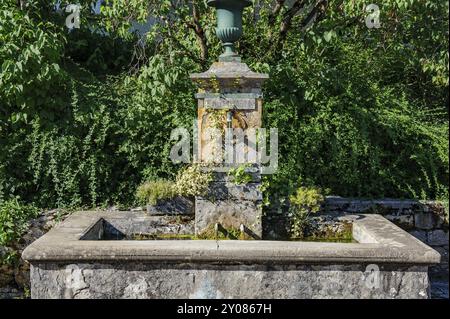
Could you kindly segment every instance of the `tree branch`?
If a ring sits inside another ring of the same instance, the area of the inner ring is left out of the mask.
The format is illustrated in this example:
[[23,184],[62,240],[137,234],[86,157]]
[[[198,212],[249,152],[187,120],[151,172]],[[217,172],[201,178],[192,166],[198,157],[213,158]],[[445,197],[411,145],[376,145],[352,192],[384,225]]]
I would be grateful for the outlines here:
[[195,54],[193,53],[175,37],[170,34],[169,33],[170,39],[176,46],[177,46],[182,49],[184,53],[188,56],[194,61],[199,64],[203,66],[205,65],[205,61],[200,58]]
[[22,10],[24,10],[25,7],[27,3],[26,4],[26,0],[17,0],[17,6]]
[[321,19],[325,14],[326,9],[328,4],[328,0],[320,0],[301,23],[302,31],[306,30],[310,26],[316,21]]
[[[294,4],[292,8],[285,13],[280,29],[279,39],[279,43],[283,42],[292,26],[292,21],[295,16],[299,11],[304,9],[305,5],[305,1],[301,0],[297,0]],[[302,32],[306,29],[313,23],[324,16],[328,4],[328,0],[317,0],[312,8],[300,24]]]
[[163,21],[167,24],[167,28],[166,39],[170,41],[176,45],[176,46],[182,50],[184,54],[192,59],[192,60],[201,65],[204,66],[205,61],[204,61],[197,56],[197,55],[192,52],[184,45],[179,41],[177,37],[172,34],[170,24],[167,19],[166,17],[161,17],[162,22]]
[[281,53],[284,41],[285,41],[289,32],[292,28],[292,23],[294,18],[300,11],[305,10],[310,10],[307,14],[303,15],[304,17],[300,24],[301,31],[305,31],[308,27],[316,21],[324,16],[328,4],[328,0],[316,0],[314,5],[306,7],[306,0],[297,0],[289,10],[285,12],[280,28],[278,39],[272,47],[271,50],[275,49],[275,54],[279,56]]
[[197,5],[198,4],[193,3],[192,10],[193,22],[188,22],[187,24],[188,28],[192,29],[195,32],[197,40],[199,44],[201,52],[201,57],[199,58],[203,61],[202,64],[206,64],[208,60],[209,56],[209,50],[206,37],[204,30],[201,25],[200,20],[201,20],[199,11]]
[[280,27],[279,41],[282,42],[284,41],[286,37],[288,32],[292,25],[292,21],[295,16],[299,11],[303,9],[305,5],[305,1],[303,0],[297,0],[293,5],[284,15],[283,20]]
[[277,1],[274,8],[270,14],[268,18],[268,22],[269,26],[274,26],[276,19],[280,13],[286,0],[275,0]]

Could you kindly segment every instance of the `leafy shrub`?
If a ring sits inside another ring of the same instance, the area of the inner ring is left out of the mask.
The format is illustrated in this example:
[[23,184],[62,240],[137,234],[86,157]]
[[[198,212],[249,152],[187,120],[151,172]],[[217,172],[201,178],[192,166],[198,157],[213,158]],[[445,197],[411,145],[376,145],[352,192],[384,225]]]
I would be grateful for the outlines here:
[[250,183],[252,180],[252,175],[245,170],[250,166],[244,164],[232,169],[228,172],[228,176],[232,177],[232,180],[234,184],[239,185],[244,185]]
[[144,204],[156,205],[160,200],[171,199],[176,195],[174,186],[173,182],[161,179],[159,180],[146,182],[138,187],[136,195],[140,202]]
[[57,25],[43,19],[35,8],[31,8],[30,12],[14,9],[15,4],[11,1],[3,1],[0,5],[0,86],[0,104],[3,112],[0,113],[0,127],[8,119],[13,123],[27,122],[37,115],[47,119],[52,117],[52,112],[57,111],[62,100],[61,96],[53,95],[52,91],[64,90],[64,80],[67,79],[65,71],[61,69],[60,63],[66,38],[59,35],[61,28]]
[[202,165],[197,164],[193,164],[181,170],[177,175],[175,185],[177,194],[188,197],[193,196],[201,196],[206,194],[209,185],[213,178],[212,173],[203,171],[202,169]]
[[292,238],[302,238],[310,215],[318,212],[325,198],[322,194],[320,188],[309,187],[311,188],[304,187],[300,187],[294,194],[290,196],[290,201],[291,205],[290,210],[291,228]]
[[212,173],[202,171],[202,165],[193,164],[186,167],[178,172],[175,182],[167,180],[161,179],[146,182],[138,187],[136,195],[139,201],[146,204],[155,205],[159,200],[170,199],[179,196],[191,197],[204,195],[207,192],[209,184],[212,180]]
[[5,246],[10,244],[19,239],[22,234],[26,231],[29,220],[34,217],[38,216],[38,210],[34,207],[20,204],[17,199],[11,199],[13,200],[0,201],[0,245]]

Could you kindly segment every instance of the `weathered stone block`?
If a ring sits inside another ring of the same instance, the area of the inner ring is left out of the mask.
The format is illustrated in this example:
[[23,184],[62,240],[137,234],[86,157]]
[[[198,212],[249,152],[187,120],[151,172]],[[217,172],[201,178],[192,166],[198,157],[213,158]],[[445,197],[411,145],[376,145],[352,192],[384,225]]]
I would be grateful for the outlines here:
[[[212,172],[214,182],[218,182],[233,183],[234,181],[234,177],[232,176],[227,172]],[[246,170],[246,175],[247,173],[250,178],[251,176],[251,183],[257,183],[261,182],[261,175],[260,168],[258,167],[253,167]]]
[[410,234],[421,241],[425,243],[427,242],[427,233],[426,231],[416,230],[412,230],[414,231],[409,231]]
[[205,98],[204,103],[205,108],[220,109],[242,109],[251,110],[255,109],[256,105],[256,98],[225,98],[219,97],[217,98]]
[[419,229],[428,230],[430,230],[438,226],[440,222],[438,216],[432,213],[426,213],[420,212],[414,214],[414,219],[415,227]]
[[246,184],[240,185],[234,184],[233,177],[226,173],[214,172],[214,182],[211,182],[208,192],[204,197],[197,197],[195,205],[195,214],[196,234],[200,234],[206,230],[211,229],[218,223],[226,228],[230,228],[239,229],[243,224],[249,232],[257,238],[262,238],[262,209],[261,205],[263,197],[260,187],[261,175],[259,171],[259,167],[252,167],[248,169],[248,174],[252,177],[252,181]]
[[412,210],[417,211],[423,211],[427,206],[417,201],[411,200],[382,199],[380,200],[363,200],[339,197],[337,196],[327,196],[324,208],[331,211],[344,211],[352,213],[362,212],[366,212],[370,211],[376,213],[384,215],[388,214],[395,215],[409,215]]
[[448,245],[449,243],[449,235],[448,231],[439,230],[436,230],[428,232],[428,238],[427,243],[432,246],[441,246]]
[[237,201],[232,199],[212,201],[198,196],[196,199],[195,230],[197,235],[206,230],[211,229],[217,223],[226,228],[230,228],[239,229],[241,224],[242,224],[254,233],[257,237],[262,238],[262,212],[261,201],[249,200],[241,200]]
[[236,185],[232,183],[226,182],[211,182],[207,197],[213,201],[216,200],[248,200],[261,201],[263,198],[262,192],[260,191],[261,183],[250,183],[243,185]]
[[[196,233],[198,234],[213,227],[217,222],[226,228],[239,228],[243,225],[258,238],[262,238],[262,210],[261,206],[262,194],[259,189],[261,176],[259,167],[254,167],[250,173],[252,177],[249,184],[241,186],[231,185],[232,177],[227,175],[229,169],[228,164],[250,164],[257,166],[258,158],[256,151],[257,139],[256,129],[261,128],[263,104],[261,86],[268,79],[268,75],[253,72],[245,63],[234,61],[214,63],[208,71],[198,74],[192,74],[191,78],[199,87],[199,91],[196,97],[198,101],[198,161],[205,163],[215,163],[215,177],[208,194],[203,197],[196,198],[195,213]],[[227,129],[233,129],[231,142],[225,142],[226,133],[231,133]],[[232,143],[233,152],[228,152],[226,160],[224,154]]]
[[195,213],[194,208],[194,202],[188,198],[182,197],[177,197],[170,200],[159,201],[157,205],[147,205],[147,212],[152,215],[192,215]]
[[448,283],[449,273],[448,269],[449,265],[449,255],[448,246],[442,246],[438,247],[434,247],[435,250],[440,253],[441,257],[441,263],[437,265],[433,266],[429,268],[429,273],[431,277],[432,280],[447,280],[447,284]]
[[372,279],[365,266],[360,264],[346,265],[284,265],[280,264],[264,265],[259,264],[241,265],[223,265],[219,267],[214,264],[167,264],[134,262],[136,263],[96,263],[81,263],[77,265],[37,263],[32,268],[32,298],[53,299],[61,298],[70,299],[152,299],[156,298],[175,299],[183,298],[206,299],[252,298],[297,299],[327,299],[331,298],[340,299],[403,299],[407,298],[424,299],[429,296],[429,284],[426,267],[415,266],[381,267],[378,277],[380,283],[375,288],[370,284]]
[[412,229],[414,226],[414,218],[412,214],[406,215],[400,215],[386,214],[388,215],[384,215],[384,217],[404,229]]

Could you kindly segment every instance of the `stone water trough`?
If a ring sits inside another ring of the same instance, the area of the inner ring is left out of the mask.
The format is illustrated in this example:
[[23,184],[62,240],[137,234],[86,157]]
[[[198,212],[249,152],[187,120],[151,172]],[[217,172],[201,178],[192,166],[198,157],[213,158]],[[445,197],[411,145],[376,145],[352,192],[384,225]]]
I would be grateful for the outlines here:
[[23,258],[31,264],[31,298],[268,298],[429,298],[429,288],[428,267],[441,261],[439,254],[380,215],[364,214],[349,216],[352,223],[353,243],[246,240],[131,240],[132,235],[159,232],[183,234],[192,232],[193,224],[178,224],[168,221],[168,217],[152,216],[144,212],[80,212],[74,214],[28,247],[23,253]]

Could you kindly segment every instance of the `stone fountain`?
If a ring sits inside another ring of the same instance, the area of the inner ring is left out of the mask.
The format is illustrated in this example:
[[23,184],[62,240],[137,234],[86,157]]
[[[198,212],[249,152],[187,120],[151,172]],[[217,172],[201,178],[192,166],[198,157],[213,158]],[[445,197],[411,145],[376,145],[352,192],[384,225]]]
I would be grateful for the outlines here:
[[[152,216],[144,212],[77,212],[28,247],[21,256],[31,264],[31,298],[301,298],[427,298],[429,294],[428,267],[441,261],[438,253],[379,215],[356,214],[345,216],[346,221],[352,224],[353,243],[278,241],[263,241],[260,186],[262,168],[254,157],[254,145],[247,143],[243,152],[235,154],[238,158],[237,163],[250,164],[247,168],[253,179],[245,186],[233,185],[228,179],[229,163],[216,162],[214,149],[222,149],[221,144],[209,134],[207,128],[212,126],[214,111],[226,115],[226,129],[252,129],[262,127],[262,85],[269,76],[251,71],[235,52],[234,44],[242,34],[242,16],[244,8],[252,3],[247,0],[211,0],[207,3],[217,9],[217,34],[224,47],[224,52],[207,72],[190,76],[199,86],[198,94],[199,161],[215,165],[215,178],[211,185],[209,196],[195,198],[195,225],[174,225],[173,220],[166,216]],[[244,227],[254,240],[132,240],[132,234],[166,232],[199,233],[218,224],[228,227]]]
[[[191,78],[199,85],[199,91],[196,96],[198,100],[199,161],[205,163],[215,163],[215,179],[211,184],[211,190],[207,197],[197,197],[195,204],[196,233],[200,233],[218,223],[224,227],[239,229],[242,225],[257,239],[262,239],[262,211],[261,207],[262,195],[260,191],[261,179],[261,169],[257,154],[256,132],[262,125],[262,85],[269,75],[252,72],[235,51],[235,43],[242,36],[242,14],[245,7],[251,5],[251,1],[245,0],[211,0],[207,3],[217,9],[217,23],[216,34],[223,44],[224,52],[219,58],[219,62],[214,63],[208,71],[198,74],[192,74]],[[234,185],[226,173],[234,165],[248,164],[247,171],[252,177],[252,181],[244,186]],[[221,114],[228,124],[217,134],[227,136],[231,152],[217,153],[223,149],[221,135],[216,138],[210,132],[218,115],[214,114]]]

